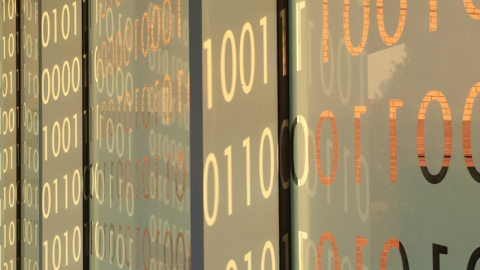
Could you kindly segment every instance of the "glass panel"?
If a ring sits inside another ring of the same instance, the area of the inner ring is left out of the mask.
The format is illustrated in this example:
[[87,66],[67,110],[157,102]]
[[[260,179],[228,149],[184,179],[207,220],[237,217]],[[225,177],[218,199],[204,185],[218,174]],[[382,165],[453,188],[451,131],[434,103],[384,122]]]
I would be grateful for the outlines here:
[[123,267],[141,269],[173,268],[190,269],[190,176],[189,95],[188,0],[156,1],[92,1],[90,11],[91,15],[90,42],[90,90],[89,94],[90,128],[91,199],[90,203],[91,235],[90,268],[95,269],[118,269]]
[[82,269],[82,252],[81,248],[82,234],[82,185],[83,181],[82,158],[82,64],[82,17],[81,8],[83,3],[79,0],[63,0],[59,1],[41,1],[39,18],[42,26],[39,37],[41,44],[40,60],[41,68],[40,84],[41,88],[40,123],[40,154],[41,208],[42,218],[40,226],[42,269]]
[[[39,260],[40,251],[39,236],[39,222],[41,207],[39,203],[39,192],[41,189],[39,185],[40,158],[39,145],[39,133],[41,132],[39,124],[39,107],[40,103],[39,94],[39,43],[38,34],[39,30],[38,17],[38,1],[22,1],[20,18],[21,34],[20,38],[21,44],[21,63],[20,68],[21,72],[20,121],[20,131],[21,137],[20,148],[21,186],[21,226],[20,237],[21,251],[20,264],[23,265],[22,269],[40,269]],[[19,264],[16,269],[20,269]]]
[[205,269],[269,269],[275,269],[279,264],[278,168],[277,161],[278,150],[277,107],[277,45],[276,1],[227,1],[206,0],[202,2],[203,66],[203,125],[204,181],[203,200],[205,227],[204,225]]
[[420,269],[461,268],[474,269],[479,256],[477,236],[478,216],[475,201],[480,188],[474,160],[479,158],[480,150],[476,137],[479,133],[479,111],[475,105],[480,68],[475,64],[480,56],[476,45],[480,40],[479,1],[437,1],[406,1],[316,1],[291,1],[291,29],[294,34],[291,40],[291,128],[294,157],[292,172],[294,259],[300,269],[317,269],[331,267],[338,269]]
[[1,264],[10,268],[15,267],[17,256],[17,205],[16,201],[17,195],[17,135],[16,131],[17,127],[16,123],[17,111],[16,107],[17,102],[17,28],[16,1],[12,0],[8,1],[2,1],[2,15],[0,19],[2,28],[2,58],[1,72],[2,78],[1,85],[2,95],[0,107],[0,148],[2,152],[0,156],[1,171],[0,174],[0,186],[3,189],[0,201],[1,207],[0,236],[3,255]]

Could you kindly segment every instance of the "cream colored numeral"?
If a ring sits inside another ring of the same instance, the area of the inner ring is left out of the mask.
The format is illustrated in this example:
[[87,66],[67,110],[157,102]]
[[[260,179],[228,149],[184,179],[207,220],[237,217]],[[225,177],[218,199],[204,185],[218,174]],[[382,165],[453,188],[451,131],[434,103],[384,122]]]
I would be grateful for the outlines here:
[[229,146],[224,150],[224,154],[227,158],[227,169],[228,193],[228,215],[232,215],[233,210],[232,203],[232,150],[231,146]]
[[263,53],[264,71],[264,84],[267,84],[268,80],[267,72],[268,68],[267,55],[267,18],[265,15],[260,21],[260,25],[263,26]]
[[206,50],[207,76],[207,109],[211,109],[213,104],[212,99],[212,56],[211,39],[207,39],[204,43],[204,49]]
[[245,148],[246,154],[246,195],[247,205],[248,207],[251,203],[251,189],[250,185],[251,181],[250,168],[251,163],[250,160],[250,137],[247,137],[243,142],[243,147]]
[[246,263],[247,261],[247,270],[251,270],[252,268],[251,263],[252,265],[251,260],[252,262],[251,256],[252,258],[251,253],[251,251],[249,251],[246,255],[245,253],[244,260]]

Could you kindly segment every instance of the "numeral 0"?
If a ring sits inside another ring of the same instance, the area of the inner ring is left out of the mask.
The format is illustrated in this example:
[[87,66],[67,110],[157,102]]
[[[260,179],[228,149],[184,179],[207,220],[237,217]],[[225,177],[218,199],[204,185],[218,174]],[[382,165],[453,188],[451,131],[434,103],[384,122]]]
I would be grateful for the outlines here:
[[[219,193],[219,177],[218,166],[216,158],[214,154],[210,153],[207,157],[205,164],[203,183],[204,212],[205,220],[208,226],[212,226],[215,222],[218,211]],[[215,185],[214,190],[214,202],[213,213],[211,216],[208,207],[208,174],[210,166],[210,162],[212,164],[214,175],[214,181]]]

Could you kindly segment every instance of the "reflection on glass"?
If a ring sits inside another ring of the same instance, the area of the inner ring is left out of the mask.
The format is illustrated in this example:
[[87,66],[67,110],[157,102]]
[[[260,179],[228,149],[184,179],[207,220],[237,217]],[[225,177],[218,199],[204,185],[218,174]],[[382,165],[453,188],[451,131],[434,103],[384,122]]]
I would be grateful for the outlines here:
[[39,148],[39,104],[39,63],[38,22],[37,1],[22,1],[20,17],[21,35],[21,63],[20,68],[21,74],[20,105],[20,126],[19,131],[21,136],[20,145],[20,149],[21,187],[21,201],[20,199],[21,207],[20,211],[21,215],[21,231],[19,232],[21,249],[20,260],[17,269],[22,265],[22,269],[31,269],[36,270],[40,269],[39,260],[40,251],[39,236],[39,220],[40,216],[39,191],[39,165],[40,161]]
[[188,1],[174,1],[167,0],[146,2],[132,1],[92,1],[90,9],[91,15],[89,42],[91,56],[89,101],[90,184],[90,266],[94,269],[118,269],[123,267],[135,269],[170,269],[174,267],[181,269],[190,269],[190,156],[189,115],[190,105],[188,37]]
[[2,267],[5,265],[10,268],[15,267],[17,255],[17,197],[17,124],[17,84],[18,86],[17,77],[17,26],[16,1],[2,1],[2,13],[0,25],[2,29],[1,61],[1,89],[2,95],[0,105],[0,147],[1,151],[0,158],[0,186],[2,189],[0,203],[1,214],[0,227],[0,250],[2,254],[0,254]]
[[475,63],[480,54],[475,45],[479,42],[478,1],[385,1],[381,0],[337,1],[306,1],[291,1],[290,29],[294,32],[290,41],[291,71],[291,129],[293,139],[292,186],[292,228],[294,264],[302,269],[415,269],[461,267],[474,270],[480,255],[476,233],[478,216],[473,203],[480,189],[474,161],[480,154],[480,146],[475,138],[480,132],[478,127],[479,111],[475,106],[480,68]]

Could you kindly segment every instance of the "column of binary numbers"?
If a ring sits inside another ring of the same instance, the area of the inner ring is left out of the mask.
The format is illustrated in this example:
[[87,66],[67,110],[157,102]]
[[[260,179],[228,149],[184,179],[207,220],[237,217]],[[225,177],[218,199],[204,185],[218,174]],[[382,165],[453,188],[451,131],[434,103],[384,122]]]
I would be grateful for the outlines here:
[[167,268],[190,269],[190,184],[189,159],[190,155],[189,120],[188,5],[186,0],[164,0],[144,2],[124,0],[120,1],[92,1],[91,9],[90,48],[91,52],[89,105],[90,109],[90,159],[91,167],[90,214],[91,268],[96,269],[118,269],[124,267],[132,269],[160,269]]
[[[307,269],[315,269],[321,263],[325,268],[329,260],[353,269],[358,262],[364,265],[369,265],[369,246],[361,247],[363,261],[356,261],[357,244],[363,243],[361,238],[368,238],[370,231],[369,209],[370,205],[368,164],[368,151],[364,148],[360,154],[356,135],[360,133],[360,128],[356,126],[367,100],[366,73],[366,53],[361,51],[365,44],[362,30],[365,26],[362,1],[307,1],[291,1],[290,29],[292,34],[290,42],[291,46],[291,123],[290,128],[293,141],[292,190],[292,211],[298,213],[292,223],[293,241],[292,245],[293,263]],[[365,141],[368,134],[363,132],[361,138]],[[351,48],[352,39],[358,48]],[[338,255],[338,249],[341,245],[342,253]],[[370,19],[366,14],[365,20]],[[346,31],[343,24],[347,24]]]
[[[478,160],[480,149],[477,138],[479,133],[478,87],[480,67],[474,64],[480,57],[480,53],[475,46],[479,41],[478,0],[454,2],[429,1],[428,5],[412,1],[401,1],[401,5],[377,1],[377,10],[383,5],[381,12],[372,20],[380,31],[370,31],[368,43],[368,91],[369,95],[366,122],[370,138],[365,150],[370,152],[370,171],[372,176],[371,189],[371,232],[372,268],[378,268],[384,260],[388,262],[388,267],[402,264],[396,255],[383,259],[381,252],[393,238],[405,247],[403,257],[407,258],[411,269],[432,267],[436,269],[458,266],[469,269],[479,268],[478,254],[479,238],[474,236],[480,218],[476,210],[476,205],[470,203],[479,191]],[[379,201],[388,206],[388,210],[378,211]],[[377,73],[389,64],[391,73]],[[387,110],[394,113],[386,117]],[[388,149],[381,152],[373,149]],[[392,60],[397,63],[392,67]]]
[[23,266],[22,269],[28,269],[39,270],[39,249],[41,245],[39,243],[39,220],[40,216],[39,193],[39,132],[41,132],[39,125],[39,46],[38,31],[39,27],[38,22],[38,1],[34,0],[21,1],[21,40],[21,100],[20,104],[21,116],[20,127],[21,139],[20,143],[21,187],[21,225],[21,247],[20,262]]
[[279,269],[279,260],[278,174],[277,158],[278,153],[277,110],[277,38],[276,1],[229,1],[207,0],[202,2],[203,65],[203,88],[204,166],[203,185],[205,257],[205,269]]
[[478,191],[478,172],[473,161],[478,154],[478,148],[472,139],[478,132],[474,102],[478,91],[478,67],[473,64],[479,56],[474,44],[478,43],[478,1],[445,2],[435,1],[408,1],[307,1],[292,1],[293,63],[292,135],[295,139],[293,174],[295,203],[294,210],[299,213],[293,222],[295,234],[294,252],[295,264],[305,269],[318,269],[334,263],[335,268],[367,267],[377,269],[392,269],[389,267],[419,268],[462,265],[474,270],[479,257],[478,238],[473,237],[478,218],[472,201]]
[[0,181],[2,186],[0,211],[1,211],[0,219],[1,243],[1,268],[5,267],[9,269],[14,269],[16,265],[16,245],[17,225],[16,221],[17,191],[17,164],[16,119],[17,115],[16,106],[17,78],[17,65],[16,60],[17,52],[16,48],[17,44],[17,35],[16,22],[17,16],[16,1],[11,0],[9,1],[2,1],[2,12],[1,17],[2,31],[2,54],[0,59],[2,63],[1,72],[2,79],[1,86],[2,93],[0,107],[0,141],[1,145],[0,166]]
[[40,238],[41,246],[42,269],[82,269],[82,161],[82,69],[81,0],[62,0],[60,1],[42,1],[39,16],[41,24],[41,33],[39,39],[41,43],[41,69],[40,84],[41,90],[40,129],[41,189],[41,209],[42,217]]

